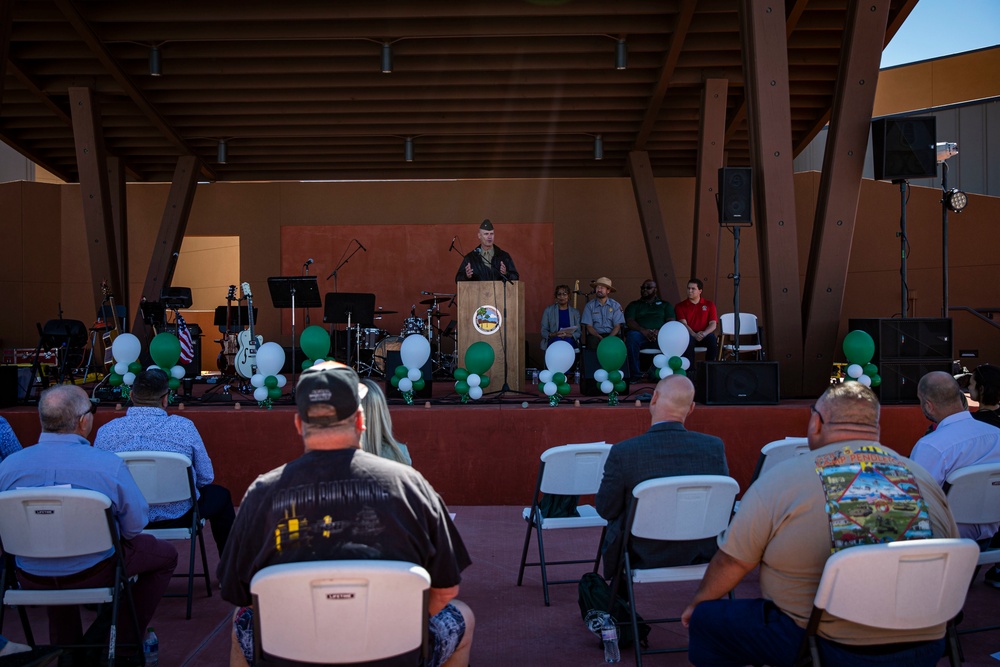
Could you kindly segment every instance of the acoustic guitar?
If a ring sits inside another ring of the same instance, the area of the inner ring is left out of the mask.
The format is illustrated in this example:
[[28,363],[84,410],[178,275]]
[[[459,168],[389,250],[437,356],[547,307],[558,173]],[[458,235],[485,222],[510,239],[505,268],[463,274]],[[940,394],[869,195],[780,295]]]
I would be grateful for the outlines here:
[[[112,366],[115,362],[112,347],[115,339],[121,333],[114,301],[114,298],[106,279],[101,282],[101,289],[106,301],[110,304],[111,321],[105,320],[105,328],[102,336],[102,340],[104,348],[104,360],[105,366]],[[102,307],[102,315],[108,312]]]
[[239,348],[235,358],[235,368],[237,375],[249,380],[256,372],[256,357],[257,351],[263,342],[263,337],[254,335],[254,321],[251,289],[248,282],[242,282],[241,287],[244,295],[247,300],[248,320],[249,326],[248,330],[240,331],[237,336]]
[[236,285],[230,285],[226,298],[227,303],[226,308],[226,323],[225,330],[219,342],[221,346],[221,350],[217,358],[217,364],[220,371],[225,375],[230,375],[235,362],[235,357],[239,349],[239,345],[237,334],[232,331],[230,325],[232,321],[232,301],[236,299]]

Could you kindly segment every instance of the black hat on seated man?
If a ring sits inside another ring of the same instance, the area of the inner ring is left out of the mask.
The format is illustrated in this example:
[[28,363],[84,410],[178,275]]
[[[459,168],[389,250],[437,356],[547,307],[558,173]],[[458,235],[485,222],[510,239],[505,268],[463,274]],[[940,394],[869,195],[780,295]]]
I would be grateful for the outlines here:
[[480,225],[478,229],[486,231],[494,231],[494,227],[489,219],[484,219]]
[[[361,400],[367,393],[367,387],[362,384],[356,372],[350,367],[338,362],[325,362],[308,368],[301,374],[296,387],[296,403],[302,422],[316,424],[333,424],[348,418],[357,412]],[[337,417],[309,417],[309,408],[320,404],[333,406]]]

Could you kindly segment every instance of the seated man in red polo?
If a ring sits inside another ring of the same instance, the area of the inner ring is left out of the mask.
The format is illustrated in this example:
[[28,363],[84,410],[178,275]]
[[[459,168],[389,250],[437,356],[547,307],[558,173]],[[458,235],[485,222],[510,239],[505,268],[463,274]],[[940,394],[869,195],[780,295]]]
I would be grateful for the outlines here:
[[707,347],[706,359],[712,361],[717,358],[718,350],[718,342],[714,332],[717,328],[718,318],[715,303],[701,297],[704,288],[703,281],[697,278],[692,278],[688,281],[687,288],[688,298],[675,305],[675,311],[676,319],[687,327],[690,335],[689,345],[683,355],[688,359],[693,370],[695,364],[694,351],[695,347]]

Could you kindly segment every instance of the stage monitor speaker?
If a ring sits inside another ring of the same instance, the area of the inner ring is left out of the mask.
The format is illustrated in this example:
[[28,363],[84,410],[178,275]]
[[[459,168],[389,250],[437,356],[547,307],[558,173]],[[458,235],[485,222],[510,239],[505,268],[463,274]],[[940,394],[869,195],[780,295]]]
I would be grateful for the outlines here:
[[9,407],[17,404],[19,396],[19,379],[18,374],[19,368],[15,365],[2,365],[0,368],[0,407]]
[[885,318],[881,319],[849,319],[849,330],[862,330],[870,334],[875,342],[876,348],[872,363],[878,364],[882,361],[915,360],[944,360],[951,361],[953,348],[952,323],[951,318]]
[[770,405],[779,403],[779,362],[741,361],[739,362],[704,362],[698,365],[696,388],[696,401],[709,405]]
[[[595,349],[583,348],[580,353],[580,371],[581,375],[580,386],[580,390],[583,395],[590,396],[605,396],[600,387],[593,377],[596,370],[601,368]],[[630,385],[630,376],[627,359],[620,369],[623,374],[626,385],[625,391],[618,393],[620,397],[628,394]]]
[[[401,355],[398,350],[388,350],[386,354],[386,378],[384,388],[387,398],[392,398],[401,399],[403,394],[398,389],[392,386],[390,380],[396,368],[402,364]],[[414,392],[414,397],[426,399],[432,398],[432,389],[433,385],[432,374],[433,373],[431,360],[428,358],[421,370],[425,385],[424,389]],[[495,378],[491,378],[491,383],[488,390],[500,390],[500,386],[494,387],[492,382],[498,380]],[[502,377],[499,380],[502,386]]]
[[736,226],[750,226],[752,221],[752,186],[751,169],[747,167],[723,167],[718,170],[719,190],[719,213],[721,225]]
[[937,177],[936,117],[885,118],[874,120],[871,125],[875,180],[900,180],[926,178]]
[[[200,326],[196,323],[189,323],[187,326],[193,342],[193,358],[191,362],[182,366],[185,368],[185,378],[195,378],[200,377],[202,366],[201,352],[202,344],[202,334]],[[173,323],[164,327],[163,331],[177,335],[177,326]]]
[[884,362],[879,365],[879,374],[881,378],[881,383],[877,390],[881,404],[918,404],[917,389],[918,383],[922,376],[933,371],[942,371],[952,374],[952,363],[949,359],[944,361],[892,362]]

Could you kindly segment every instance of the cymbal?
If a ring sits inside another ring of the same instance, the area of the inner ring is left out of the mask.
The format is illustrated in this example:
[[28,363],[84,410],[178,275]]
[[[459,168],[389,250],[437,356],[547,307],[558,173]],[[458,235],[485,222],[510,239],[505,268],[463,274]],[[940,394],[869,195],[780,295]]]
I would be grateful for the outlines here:
[[374,314],[377,315],[398,314],[399,311],[391,310],[376,310]]
[[425,305],[431,305],[440,303],[443,299],[441,298],[431,298],[433,299],[428,299],[420,301],[419,303]]
[[433,292],[432,295],[436,297],[443,298],[450,298],[458,296],[454,293],[441,293]]

